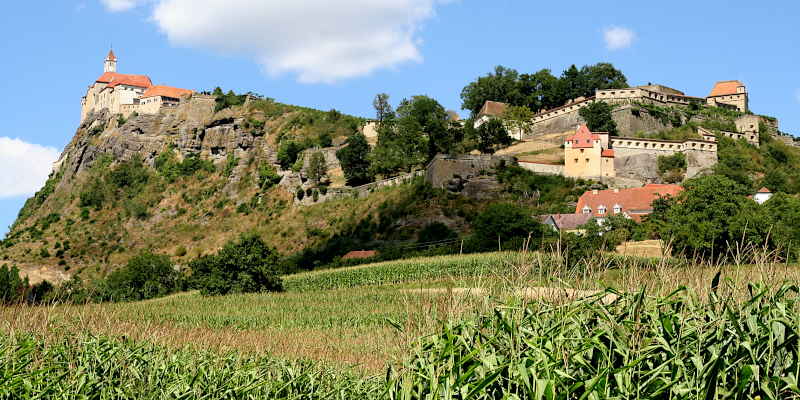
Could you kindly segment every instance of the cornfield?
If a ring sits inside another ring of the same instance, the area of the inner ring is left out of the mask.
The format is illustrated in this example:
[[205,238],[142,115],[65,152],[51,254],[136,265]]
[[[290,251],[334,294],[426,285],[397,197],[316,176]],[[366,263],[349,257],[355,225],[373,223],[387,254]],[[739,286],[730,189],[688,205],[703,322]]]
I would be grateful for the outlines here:
[[394,399],[494,399],[503,398],[520,399],[743,399],[750,398],[773,399],[797,398],[800,394],[797,381],[800,370],[800,320],[797,313],[798,290],[797,286],[783,286],[776,291],[758,285],[749,285],[750,298],[740,303],[731,297],[721,299],[713,292],[709,301],[701,302],[684,288],[662,298],[649,298],[642,292],[622,295],[610,304],[603,304],[601,295],[589,300],[565,305],[540,303],[499,307],[491,314],[475,319],[446,325],[439,333],[422,339],[401,376],[393,383],[390,391]]
[[490,274],[498,274],[511,271],[515,266],[527,264],[538,255],[531,253],[507,252],[489,253],[428,257],[378,263],[356,267],[326,270],[304,273],[288,276],[284,280],[284,285],[287,291],[298,292],[347,288],[362,286],[394,284],[406,282],[451,277],[466,277]]
[[185,350],[172,350],[123,338],[111,339],[87,335],[63,335],[57,340],[21,333],[0,336],[0,398],[99,399],[152,399],[175,398],[232,399],[248,398],[311,399],[606,399],[705,399],[744,398],[781,399],[797,397],[800,368],[800,318],[797,313],[798,287],[790,286],[772,287],[750,284],[747,298],[724,295],[716,280],[708,298],[703,300],[684,287],[662,297],[650,297],[643,291],[632,293],[612,293],[618,297],[610,302],[605,292],[577,302],[557,304],[540,301],[511,300],[483,313],[445,323],[436,333],[419,339],[401,366],[390,366],[380,376],[364,377],[327,364],[308,361],[282,361],[264,357]]

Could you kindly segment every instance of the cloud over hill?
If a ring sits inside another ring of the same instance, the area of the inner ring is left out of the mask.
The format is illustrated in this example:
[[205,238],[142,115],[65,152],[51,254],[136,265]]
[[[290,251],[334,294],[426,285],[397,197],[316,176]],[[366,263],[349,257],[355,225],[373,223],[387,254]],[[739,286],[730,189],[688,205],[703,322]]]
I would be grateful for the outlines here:
[[152,18],[173,44],[210,49],[221,52],[245,54],[254,57],[270,74],[295,73],[299,81],[307,83],[328,83],[369,74],[377,70],[392,67],[403,63],[422,61],[419,32],[423,23],[435,15],[436,6],[452,0],[307,0],[299,1],[264,0],[102,0],[109,11],[124,11],[137,5],[152,6]]
[[4,171],[0,176],[0,198],[4,198],[31,195],[41,188],[49,175],[52,165],[57,159],[59,154],[57,149],[29,143],[16,139],[5,137],[0,137],[0,170]]

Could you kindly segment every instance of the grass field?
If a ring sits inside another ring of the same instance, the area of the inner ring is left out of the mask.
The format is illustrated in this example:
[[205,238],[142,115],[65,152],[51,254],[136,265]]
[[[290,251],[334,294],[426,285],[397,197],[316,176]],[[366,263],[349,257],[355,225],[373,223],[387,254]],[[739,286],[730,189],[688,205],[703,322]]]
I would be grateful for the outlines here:
[[[699,323],[711,295],[711,283],[720,269],[690,263],[676,264],[631,258],[607,257],[570,270],[558,266],[557,259],[537,253],[509,252],[413,259],[285,276],[287,293],[203,297],[193,292],[137,303],[0,308],[0,361],[31,358],[31,363],[16,362],[0,374],[0,399],[4,390],[36,380],[48,367],[57,371],[65,360],[74,360],[61,377],[65,384],[52,390],[64,398],[83,393],[71,387],[80,379],[75,368],[83,368],[89,376],[86,383],[98,390],[113,380],[103,380],[99,369],[107,368],[120,385],[138,375],[142,386],[129,386],[130,393],[171,393],[176,398],[197,396],[198,390],[216,394],[208,398],[241,398],[248,393],[277,398],[298,398],[298,393],[317,387],[320,393],[342,393],[341,398],[365,398],[388,390],[415,398],[431,395],[439,399],[447,390],[419,371],[434,371],[439,376],[459,376],[468,393],[486,381],[486,387],[513,387],[515,393],[546,393],[573,384],[551,375],[539,386],[530,376],[526,387],[518,371],[508,375],[508,357],[531,360],[532,374],[553,368],[530,352],[532,345],[513,333],[573,326],[574,333],[585,329],[586,345],[595,345],[592,331],[609,327],[599,323],[598,315],[612,315],[620,327],[641,323],[639,316],[649,316],[641,334],[658,337],[658,316],[673,309],[676,324]],[[773,293],[783,281],[798,281],[798,267],[763,263],[724,267],[713,295],[728,302],[728,309],[761,318],[772,315],[794,331],[800,331],[800,322],[793,316],[776,316],[779,308],[794,308],[796,293],[789,290],[775,301],[757,303],[766,310],[747,308],[747,300],[754,297],[751,281]],[[513,295],[521,289],[538,287],[567,287],[589,290],[613,288],[622,292],[642,293],[640,301],[626,295],[610,306],[549,299],[545,302]],[[461,358],[481,347],[480,363],[472,372],[462,369],[452,354],[434,354],[458,349]],[[734,329],[728,313],[714,313],[711,324],[690,326],[686,332],[699,329]],[[586,360],[588,366],[578,371],[584,376],[620,373]],[[686,340],[681,351],[689,360],[693,349],[709,338]],[[757,330],[753,332],[766,348],[779,339]],[[555,340],[564,334],[556,335],[552,347],[575,352],[574,343]],[[677,299],[668,295],[683,285],[689,288]],[[605,394],[617,393],[607,380],[602,385]],[[641,379],[641,369],[632,368],[629,379]],[[30,393],[43,393],[48,384],[43,381]],[[608,337],[625,341],[624,329]],[[605,343],[597,351],[619,354]],[[205,366],[197,381],[190,376],[200,366]],[[503,333],[504,319],[517,329]],[[708,380],[697,378],[689,394]],[[236,374],[223,371],[225,365],[235,366]],[[417,371],[412,379],[398,371]],[[166,371],[162,380],[150,370]],[[228,379],[229,395],[220,395]],[[629,362],[642,348],[619,362]],[[494,351],[494,362],[482,357]],[[561,372],[572,375],[577,370],[567,368]],[[507,347],[508,334],[516,345]],[[730,357],[731,367],[742,362]],[[640,311],[630,311],[636,300]],[[387,371],[396,378],[386,382]],[[260,382],[270,373],[270,383]]]

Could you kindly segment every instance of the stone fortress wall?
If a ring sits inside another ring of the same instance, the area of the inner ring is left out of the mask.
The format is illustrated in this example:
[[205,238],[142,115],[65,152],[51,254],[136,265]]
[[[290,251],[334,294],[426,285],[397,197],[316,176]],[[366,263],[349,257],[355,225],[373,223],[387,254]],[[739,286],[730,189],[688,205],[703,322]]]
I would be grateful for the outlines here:
[[717,143],[704,140],[669,141],[665,140],[622,137],[611,137],[611,144],[615,154],[614,165],[618,177],[638,180],[645,183],[651,183],[660,181],[657,169],[657,161],[659,156],[668,156],[678,153],[682,153],[686,156],[687,164],[686,178],[693,178],[717,163]]

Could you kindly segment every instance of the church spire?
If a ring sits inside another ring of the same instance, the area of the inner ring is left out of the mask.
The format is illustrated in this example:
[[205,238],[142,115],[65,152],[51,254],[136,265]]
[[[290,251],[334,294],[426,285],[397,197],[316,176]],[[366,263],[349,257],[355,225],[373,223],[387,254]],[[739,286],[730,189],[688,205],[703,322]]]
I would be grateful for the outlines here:
[[105,60],[104,65],[104,72],[116,72],[117,60],[117,59],[112,49],[111,48]]

